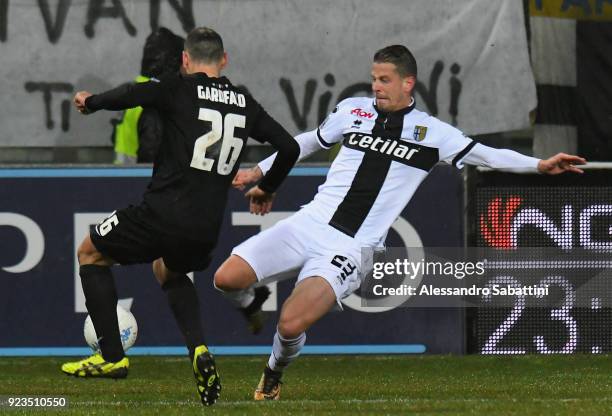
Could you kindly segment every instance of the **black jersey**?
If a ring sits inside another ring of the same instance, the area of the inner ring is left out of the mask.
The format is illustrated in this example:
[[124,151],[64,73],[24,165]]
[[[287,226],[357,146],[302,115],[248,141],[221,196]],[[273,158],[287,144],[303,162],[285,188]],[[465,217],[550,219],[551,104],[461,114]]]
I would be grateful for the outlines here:
[[213,78],[201,73],[187,75],[177,74],[143,83],[125,85],[105,93],[89,97],[86,101],[87,110],[94,111],[101,109],[117,110],[139,106],[151,106],[158,110],[163,122],[163,139],[154,164],[152,179],[144,196],[144,201],[170,231],[201,241],[215,241],[220,227],[230,185],[239,165],[249,136],[260,142],[268,141],[275,147],[285,151],[285,161],[276,166],[276,171],[272,174],[268,173],[259,186],[265,191],[274,192],[289,172],[299,153],[299,147],[290,134],[262,109],[259,103],[251,96],[240,91],[225,77]]

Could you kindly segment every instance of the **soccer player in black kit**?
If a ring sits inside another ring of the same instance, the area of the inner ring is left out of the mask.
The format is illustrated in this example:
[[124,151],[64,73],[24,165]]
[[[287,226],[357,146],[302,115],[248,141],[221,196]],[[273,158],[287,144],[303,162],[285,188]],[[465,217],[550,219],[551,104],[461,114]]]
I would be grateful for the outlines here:
[[[127,376],[129,363],[121,344],[116,312],[117,295],[110,266],[153,262],[153,270],[168,298],[172,311],[188,347],[199,394],[204,405],[211,405],[217,400],[221,386],[213,358],[205,345],[196,290],[186,273],[207,268],[210,261],[210,252],[215,247],[225,208],[228,190],[240,163],[241,155],[248,137],[270,144],[280,152],[272,168],[257,187],[247,194],[253,206],[270,205],[275,191],[287,175],[299,156],[299,147],[290,134],[261,108],[252,97],[239,91],[228,79],[219,74],[228,62],[221,37],[210,28],[196,28],[187,35],[183,56],[184,74],[176,74],[144,83],[126,85],[98,95],[83,91],[75,95],[74,102],[78,110],[85,114],[100,110],[121,110],[138,106],[155,107],[162,116],[164,128],[163,140],[154,164],[152,178],[141,204],[116,211],[99,223],[83,241],[78,250],[81,279],[87,307],[97,333],[101,352],[83,360],[64,364],[61,371],[74,376],[122,378]],[[251,310],[258,310],[260,305],[255,305]]]

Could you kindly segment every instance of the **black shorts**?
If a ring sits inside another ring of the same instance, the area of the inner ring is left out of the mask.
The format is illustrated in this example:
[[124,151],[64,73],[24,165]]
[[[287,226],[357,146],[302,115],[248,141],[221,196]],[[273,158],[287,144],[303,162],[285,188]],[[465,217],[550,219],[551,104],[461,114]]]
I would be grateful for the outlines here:
[[114,212],[95,226],[90,232],[91,240],[99,252],[123,265],[150,263],[159,258],[163,258],[166,267],[172,271],[184,273],[206,269],[211,260],[211,251],[216,247],[214,243],[198,241],[183,238],[173,233],[161,224],[159,220],[145,204],[126,208]]

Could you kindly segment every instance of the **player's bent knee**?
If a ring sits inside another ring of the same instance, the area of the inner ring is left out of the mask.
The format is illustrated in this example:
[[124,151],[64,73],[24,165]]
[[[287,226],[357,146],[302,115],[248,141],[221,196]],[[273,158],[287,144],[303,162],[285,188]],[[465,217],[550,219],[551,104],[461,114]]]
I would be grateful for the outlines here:
[[77,257],[80,265],[93,265],[110,266],[115,263],[113,260],[105,256],[100,252],[97,249],[91,240],[89,235],[84,238],[77,251]]
[[90,264],[94,264],[102,258],[102,256],[95,247],[91,241],[90,237],[88,235],[82,242],[79,247],[77,251],[77,255],[78,259],[80,265]]
[[296,318],[284,318],[282,315],[277,326],[277,330],[282,337],[286,339],[294,339],[300,336],[307,329],[306,324],[302,319]]
[[161,286],[167,281],[167,276],[164,272],[164,267],[163,260],[161,259],[156,259],[152,264],[153,273],[156,279]]
[[247,289],[255,283],[257,282],[256,275],[248,263],[239,257],[233,255],[224,262],[215,273],[214,280],[215,287],[223,291],[227,291]]
[[78,255],[79,265],[101,265],[108,266],[113,263],[105,258],[105,256],[98,252],[94,253],[82,253]]
[[214,284],[216,288],[223,291],[227,291],[238,290],[243,289],[228,271],[220,268],[215,274],[214,279]]

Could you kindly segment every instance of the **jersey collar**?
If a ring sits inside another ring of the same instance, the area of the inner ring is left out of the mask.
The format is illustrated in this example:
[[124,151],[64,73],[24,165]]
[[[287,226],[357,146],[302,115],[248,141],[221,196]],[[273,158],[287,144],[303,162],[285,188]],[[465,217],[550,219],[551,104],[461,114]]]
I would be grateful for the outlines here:
[[209,77],[206,73],[200,72],[195,72],[197,73],[183,75],[187,77],[199,78],[210,79],[208,80],[215,81],[221,83],[230,83],[229,79],[228,79],[224,76],[223,75],[217,78],[218,77]]
[[411,96],[411,100],[408,106],[399,110],[398,110],[391,112],[387,112],[379,110],[376,105],[376,100],[374,97],[373,101],[373,105],[377,112],[377,113],[388,116],[403,116],[409,113],[414,109],[416,104],[416,100],[412,97]]

